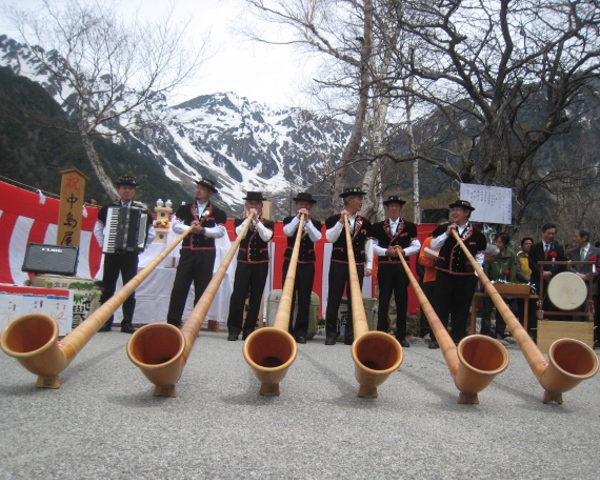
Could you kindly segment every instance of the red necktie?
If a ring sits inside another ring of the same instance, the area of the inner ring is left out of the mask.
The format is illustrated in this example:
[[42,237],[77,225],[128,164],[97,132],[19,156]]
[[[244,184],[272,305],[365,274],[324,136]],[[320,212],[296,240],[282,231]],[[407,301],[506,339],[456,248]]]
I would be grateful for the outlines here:
[[547,243],[544,248],[545,248],[545,260],[549,259],[548,258],[549,252],[549,246]]

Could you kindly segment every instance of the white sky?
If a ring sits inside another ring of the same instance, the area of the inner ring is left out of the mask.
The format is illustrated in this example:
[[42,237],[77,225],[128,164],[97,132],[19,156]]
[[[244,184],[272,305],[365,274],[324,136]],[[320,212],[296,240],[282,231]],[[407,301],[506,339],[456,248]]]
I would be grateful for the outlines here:
[[[248,15],[248,8],[243,0],[174,0],[175,14],[183,20],[191,19],[190,32],[210,32],[211,51],[215,53],[200,69],[195,81],[191,82],[180,90],[176,100],[180,102],[205,94],[232,91],[251,100],[275,105],[294,106],[309,106],[302,93],[303,84],[310,80],[311,60],[301,56],[293,47],[273,46],[252,42],[234,31],[245,21],[257,21]],[[142,17],[162,16],[169,8],[170,3],[166,0],[121,0],[121,9],[125,15],[131,14],[137,10]],[[5,6],[12,5],[25,10],[39,8],[40,0],[0,0],[0,32],[16,38],[16,33],[2,12]]]

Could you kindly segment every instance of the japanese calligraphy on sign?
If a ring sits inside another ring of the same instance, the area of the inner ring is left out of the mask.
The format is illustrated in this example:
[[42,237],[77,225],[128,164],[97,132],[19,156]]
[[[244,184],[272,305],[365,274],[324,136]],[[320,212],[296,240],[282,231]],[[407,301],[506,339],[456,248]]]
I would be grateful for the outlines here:
[[470,218],[474,221],[478,222],[504,224],[510,225],[512,221],[512,189],[510,188],[471,184],[461,184],[460,191],[460,198],[469,201],[475,209]]
[[58,223],[57,244],[64,246],[79,246],[80,238],[82,215],[82,209],[84,201],[85,185],[87,177],[75,167],[61,172],[61,193]]

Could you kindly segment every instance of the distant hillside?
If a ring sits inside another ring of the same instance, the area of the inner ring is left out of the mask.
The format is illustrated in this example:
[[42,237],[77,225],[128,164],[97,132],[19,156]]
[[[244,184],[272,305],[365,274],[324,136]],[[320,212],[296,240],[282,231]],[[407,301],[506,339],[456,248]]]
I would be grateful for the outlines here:
[[[109,201],[99,184],[93,180],[94,174],[78,137],[61,132],[60,127],[67,125],[67,117],[60,107],[39,84],[24,77],[17,76],[8,68],[0,68],[0,175],[48,192],[60,193],[60,171],[72,167],[78,168],[91,179],[86,186],[86,198],[93,197],[103,203]],[[138,195],[139,200],[152,203],[159,197],[169,197],[177,203],[190,197],[178,183],[165,178],[161,168],[151,159],[103,139],[97,139],[97,150],[107,171],[115,179],[124,174],[132,174],[137,176],[141,184]]]

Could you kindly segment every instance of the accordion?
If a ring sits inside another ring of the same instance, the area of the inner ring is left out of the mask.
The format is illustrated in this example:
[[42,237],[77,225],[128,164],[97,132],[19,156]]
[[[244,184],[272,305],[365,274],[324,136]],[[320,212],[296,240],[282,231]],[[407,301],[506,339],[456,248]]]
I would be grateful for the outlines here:
[[147,230],[149,215],[146,209],[134,206],[109,206],[107,210],[107,215],[105,227],[105,235],[102,250],[103,253],[119,253],[134,252],[138,253],[144,250],[146,242]]

